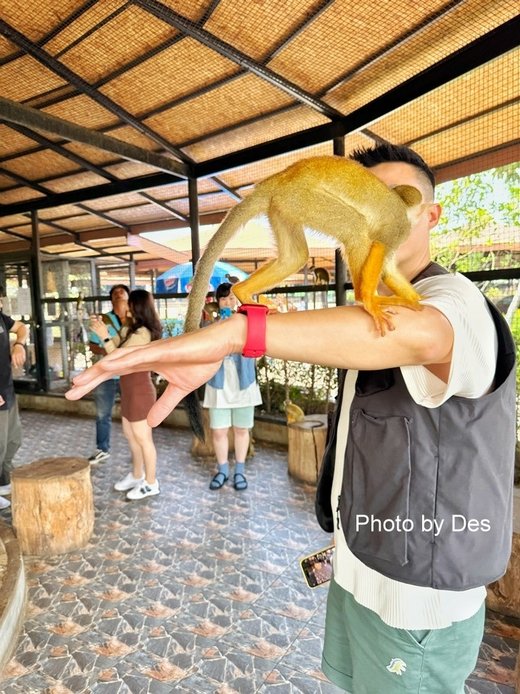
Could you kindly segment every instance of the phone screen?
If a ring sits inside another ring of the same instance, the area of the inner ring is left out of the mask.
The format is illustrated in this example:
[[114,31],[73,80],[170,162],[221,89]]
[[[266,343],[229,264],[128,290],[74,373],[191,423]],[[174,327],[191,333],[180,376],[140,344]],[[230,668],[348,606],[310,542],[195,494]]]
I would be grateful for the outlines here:
[[300,563],[307,585],[311,588],[315,588],[330,580],[332,576],[332,558],[334,546],[329,546],[317,552],[302,559]]

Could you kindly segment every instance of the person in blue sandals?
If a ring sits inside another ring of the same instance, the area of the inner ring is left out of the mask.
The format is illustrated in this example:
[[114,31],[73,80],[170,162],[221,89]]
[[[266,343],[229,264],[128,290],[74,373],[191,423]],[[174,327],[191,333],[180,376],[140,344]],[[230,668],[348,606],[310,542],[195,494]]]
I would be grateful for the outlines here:
[[[236,490],[241,491],[246,489],[248,485],[245,475],[245,461],[249,446],[251,429],[254,423],[254,407],[262,402],[259,388],[256,378],[256,359],[246,358],[239,354],[231,354],[225,358],[219,369],[206,385],[203,406],[209,409],[210,426],[213,445],[218,465],[218,469],[210,484],[210,489],[215,490],[222,488],[229,478],[229,450],[228,433],[231,426],[233,427],[235,455],[235,466],[233,478],[233,485]],[[219,285],[215,294],[219,309],[219,321],[232,315],[237,303],[236,299],[231,292],[232,285],[226,282]]]

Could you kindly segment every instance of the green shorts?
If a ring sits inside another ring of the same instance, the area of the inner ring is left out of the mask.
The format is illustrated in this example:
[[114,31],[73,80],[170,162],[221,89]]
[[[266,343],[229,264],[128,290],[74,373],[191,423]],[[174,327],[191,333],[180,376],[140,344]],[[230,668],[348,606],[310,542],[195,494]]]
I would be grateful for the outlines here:
[[209,408],[210,429],[226,429],[232,426],[238,428],[249,429],[253,428],[254,422],[254,406],[245,406],[247,407],[229,408]]
[[442,629],[415,631],[393,628],[384,623],[375,612],[358,604],[351,595],[332,580],[329,587],[322,665],[323,672],[332,682],[352,694],[464,694],[464,683],[475,667],[483,634],[485,613],[484,604],[474,616]]

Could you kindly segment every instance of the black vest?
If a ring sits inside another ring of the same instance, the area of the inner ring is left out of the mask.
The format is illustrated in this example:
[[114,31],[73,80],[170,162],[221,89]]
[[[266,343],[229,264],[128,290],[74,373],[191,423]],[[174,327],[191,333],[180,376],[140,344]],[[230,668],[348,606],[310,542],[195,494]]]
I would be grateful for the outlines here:
[[[364,564],[384,575],[402,582],[438,589],[463,590],[487,584],[505,573],[511,549],[512,531],[512,504],[515,434],[515,345],[508,327],[500,312],[488,301],[498,335],[498,353],[493,392],[476,399],[453,397],[435,409],[418,406],[410,397],[399,368],[376,371],[359,371],[351,409],[341,496],[338,509],[345,538],[350,549]],[[321,527],[330,532],[334,523],[330,500],[335,452],[335,442],[344,381],[343,374],[336,415],[317,488],[316,511]],[[415,281],[447,271],[432,263]]]

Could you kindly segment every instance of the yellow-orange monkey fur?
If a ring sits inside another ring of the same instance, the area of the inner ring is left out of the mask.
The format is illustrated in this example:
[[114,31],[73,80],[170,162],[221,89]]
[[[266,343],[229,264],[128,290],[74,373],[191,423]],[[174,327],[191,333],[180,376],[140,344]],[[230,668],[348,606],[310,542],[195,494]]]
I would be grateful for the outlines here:
[[[377,329],[383,334],[393,327],[387,308],[397,304],[418,310],[420,297],[396,268],[393,259],[396,250],[409,234],[411,225],[422,209],[421,194],[416,188],[405,185],[390,189],[368,170],[356,162],[337,156],[321,156],[302,160],[259,183],[248,197],[232,209],[210,241],[198,264],[189,300],[185,329],[188,333],[198,328],[212,269],[228,242],[243,225],[256,216],[267,215],[278,250],[278,257],[266,263],[245,280],[234,285],[232,291],[241,303],[253,303],[253,297],[272,288],[305,265],[309,256],[304,230],[308,228],[336,239],[340,242],[349,268],[356,298],[373,318]],[[376,293],[380,280],[393,292],[394,296],[381,296]]]

